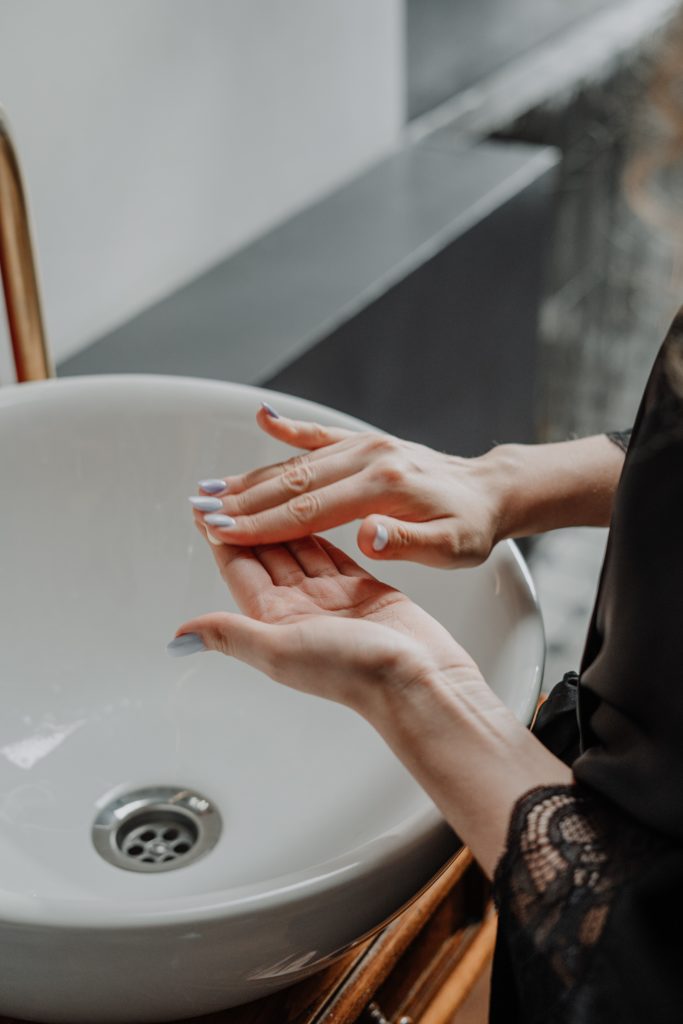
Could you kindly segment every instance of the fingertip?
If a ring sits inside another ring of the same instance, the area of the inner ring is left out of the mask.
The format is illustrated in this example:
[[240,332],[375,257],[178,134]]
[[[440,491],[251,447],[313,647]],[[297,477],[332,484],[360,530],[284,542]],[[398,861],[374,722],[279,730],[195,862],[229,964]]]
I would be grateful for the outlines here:
[[166,649],[169,656],[176,658],[189,656],[196,653],[200,653],[209,650],[201,635],[197,631],[187,632],[183,632],[183,626],[181,628],[171,642],[167,644]]
[[268,418],[272,420],[276,420],[280,419],[280,415],[274,407],[270,403],[266,401],[262,401],[261,408]]
[[389,537],[387,527],[381,520],[372,518],[364,520],[358,532],[357,541],[359,549],[367,556],[371,558],[378,558],[387,547]]
[[383,523],[380,522],[376,524],[372,541],[372,550],[377,553],[384,551],[388,544],[389,540],[389,536],[387,528]]
[[207,539],[214,547],[223,546],[224,542],[220,539],[215,537],[210,531],[208,527],[204,527]]

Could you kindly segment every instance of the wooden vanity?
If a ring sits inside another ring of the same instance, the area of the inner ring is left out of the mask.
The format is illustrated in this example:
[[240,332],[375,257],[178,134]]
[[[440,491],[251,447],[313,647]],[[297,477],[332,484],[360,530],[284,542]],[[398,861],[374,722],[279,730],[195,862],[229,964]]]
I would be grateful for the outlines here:
[[346,957],[301,983],[253,1003],[195,1019],[190,1024],[375,1024],[449,1024],[491,959],[495,940],[496,918],[490,899],[490,886],[466,848],[462,849],[423,894],[377,935],[354,948]]

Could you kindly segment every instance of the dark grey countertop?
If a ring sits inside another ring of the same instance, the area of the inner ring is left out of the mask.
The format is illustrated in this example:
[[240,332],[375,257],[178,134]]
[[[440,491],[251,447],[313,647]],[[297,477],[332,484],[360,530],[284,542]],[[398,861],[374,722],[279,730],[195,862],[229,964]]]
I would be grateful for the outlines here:
[[145,372],[209,377],[247,383],[267,380],[458,237],[463,235],[524,187],[546,172],[556,162],[555,150],[515,143],[478,142],[439,132],[390,156],[341,189],[297,215],[60,365],[59,376],[90,373]]

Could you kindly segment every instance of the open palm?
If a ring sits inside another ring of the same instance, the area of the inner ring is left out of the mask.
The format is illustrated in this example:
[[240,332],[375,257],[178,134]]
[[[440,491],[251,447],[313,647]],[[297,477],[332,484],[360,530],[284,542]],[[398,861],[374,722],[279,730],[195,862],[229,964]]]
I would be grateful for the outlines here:
[[185,624],[179,632],[199,632],[207,646],[249,662],[285,684],[363,709],[370,688],[389,677],[398,686],[406,685],[431,669],[461,668],[476,672],[475,664],[447,631],[402,593],[380,582],[323,537],[310,537],[281,544],[248,548],[225,545],[211,547],[218,566],[244,616],[215,613]]

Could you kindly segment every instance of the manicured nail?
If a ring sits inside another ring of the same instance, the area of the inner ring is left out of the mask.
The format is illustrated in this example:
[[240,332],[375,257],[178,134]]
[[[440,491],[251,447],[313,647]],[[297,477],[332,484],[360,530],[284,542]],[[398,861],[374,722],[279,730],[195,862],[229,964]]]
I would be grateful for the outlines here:
[[374,551],[379,552],[385,549],[388,543],[388,532],[386,528],[383,524],[379,523],[376,527],[375,536],[372,543],[372,547]]
[[208,512],[214,512],[222,508],[223,504],[221,500],[213,497],[196,496],[192,496],[188,499],[193,507],[199,511]]
[[173,639],[167,646],[167,653],[172,657],[183,657],[208,650],[199,634],[190,632],[179,636]]
[[213,526],[227,529],[235,526],[235,519],[228,515],[216,513],[212,513],[204,516],[204,523]]
[[205,528],[205,532],[208,540],[213,546],[222,546],[224,542],[216,537],[210,532],[208,528]]
[[261,406],[267,414],[271,417],[275,419],[279,419],[280,415],[268,402],[262,401]]
[[228,489],[224,480],[211,478],[211,479],[200,480],[198,486],[203,490],[210,494],[216,494]]

